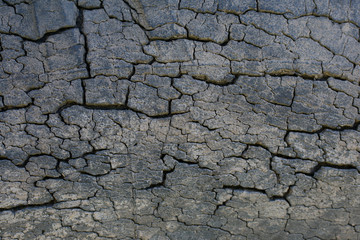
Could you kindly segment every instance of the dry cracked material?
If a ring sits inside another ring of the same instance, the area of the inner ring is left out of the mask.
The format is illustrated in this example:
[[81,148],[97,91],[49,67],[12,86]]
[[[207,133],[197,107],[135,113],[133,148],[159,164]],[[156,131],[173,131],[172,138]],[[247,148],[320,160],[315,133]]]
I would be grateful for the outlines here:
[[279,1],[257,0],[62,0],[56,1],[34,0],[0,0],[0,239],[235,239],[360,239],[360,37],[360,0],[295,0]]

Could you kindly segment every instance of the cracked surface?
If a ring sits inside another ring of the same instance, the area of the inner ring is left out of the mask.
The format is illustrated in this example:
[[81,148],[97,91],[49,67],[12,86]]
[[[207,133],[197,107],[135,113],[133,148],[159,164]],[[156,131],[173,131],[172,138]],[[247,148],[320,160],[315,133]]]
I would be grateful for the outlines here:
[[356,0],[288,0],[284,1],[252,0],[76,0],[45,1],[41,0],[0,0],[0,239],[296,239],[360,239],[360,28],[360,1]]

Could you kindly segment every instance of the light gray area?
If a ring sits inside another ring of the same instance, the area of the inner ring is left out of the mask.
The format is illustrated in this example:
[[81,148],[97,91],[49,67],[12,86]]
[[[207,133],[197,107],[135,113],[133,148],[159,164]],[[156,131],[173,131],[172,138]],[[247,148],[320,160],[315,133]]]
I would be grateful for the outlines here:
[[360,239],[360,0],[289,0],[283,1],[255,0],[63,0],[55,1],[33,0],[0,0],[0,239],[158,239],[292,239]]

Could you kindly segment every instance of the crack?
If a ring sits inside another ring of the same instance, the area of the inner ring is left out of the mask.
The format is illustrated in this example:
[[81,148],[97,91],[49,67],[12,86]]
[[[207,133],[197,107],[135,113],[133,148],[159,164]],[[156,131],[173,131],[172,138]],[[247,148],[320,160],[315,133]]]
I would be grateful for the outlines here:
[[37,39],[33,39],[26,37],[23,36],[17,33],[11,32],[10,33],[6,32],[0,31],[0,35],[1,34],[12,36],[16,36],[19,37],[23,40],[39,44],[44,43],[45,43],[47,39],[51,36],[56,36],[54,35],[60,34],[66,31],[66,30],[78,28],[75,26],[70,26],[68,27],[64,27],[59,29],[55,31],[50,31],[45,33],[41,38]]
[[254,192],[261,193],[267,196],[267,194],[265,190],[258,189],[256,188],[252,188],[244,187],[237,185],[238,186],[227,185],[223,185],[223,189],[229,189],[233,191],[243,191]]
[[[132,194],[131,199],[133,202],[137,198],[136,193],[137,190],[147,190],[151,191],[156,188],[168,187],[169,183],[168,174],[174,172],[177,164],[182,164],[193,165],[198,168],[210,170],[207,167],[202,167],[197,160],[191,159],[194,162],[188,162],[187,160],[179,159],[165,153],[164,147],[167,142],[171,126],[172,117],[176,115],[182,115],[185,113],[172,113],[172,99],[168,101],[168,113],[160,115],[150,116],[140,111],[137,111],[129,107],[128,104],[130,93],[130,84],[127,88],[125,103],[116,105],[106,105],[88,104],[86,100],[86,88],[85,79],[81,79],[81,85],[83,89],[82,104],[74,103],[76,102],[66,101],[58,108],[56,112],[64,123],[64,120],[61,115],[62,111],[73,106],[80,106],[86,109],[97,110],[109,110],[130,111],[135,112],[139,116],[145,115],[151,119],[164,118],[169,118],[169,126],[166,135],[165,140],[162,144],[161,154],[160,159],[164,162],[164,156],[170,156],[175,160],[168,169],[162,171],[162,177],[160,182],[150,184],[150,186],[140,189],[132,189]],[[77,19],[76,27],[72,27],[64,28],[54,32],[47,32],[44,36],[37,40],[29,40],[38,44],[46,42],[49,36],[59,34],[68,29],[78,28],[84,39],[84,46],[85,50],[83,58],[86,66],[89,79],[91,76],[91,70],[90,63],[86,60],[90,51],[88,47],[88,40],[83,28],[84,21],[83,16],[83,12],[85,8],[80,8],[80,13]],[[261,193],[266,195],[270,201],[282,200],[287,202],[291,206],[288,198],[292,193],[293,187],[297,184],[296,180],[294,184],[287,186],[287,191],[278,195],[269,196],[267,190],[251,187],[247,187],[228,185],[223,185],[223,189],[228,189],[232,194],[236,191],[244,191]],[[358,131],[360,121],[356,119],[354,125],[340,126],[336,127],[322,126],[319,130],[313,131],[302,131],[290,130],[284,131],[283,141],[290,147],[288,141],[288,137],[290,133],[320,134],[328,130],[339,132],[349,130]],[[269,165],[269,169],[276,174],[278,184],[282,173],[273,170],[272,161],[274,157],[278,157],[293,160],[315,160],[296,157],[293,157],[278,153],[278,150],[269,150],[272,149],[264,144],[258,143],[245,143],[246,147],[240,156],[235,157],[244,157],[244,153],[248,150],[250,146],[255,146],[260,147],[268,151],[271,155]],[[295,171],[294,175],[301,174],[316,178],[316,173],[320,171],[323,167],[327,167],[336,169],[355,170],[360,173],[360,169],[350,164],[336,164],[328,162],[317,162],[317,165],[311,169],[310,173],[305,173],[300,171]],[[325,81],[328,83],[329,78],[333,76],[323,71],[321,78],[312,77],[295,71],[292,75],[283,73],[276,74],[272,73],[266,74],[266,76],[277,77],[284,77],[288,76],[295,77],[300,77],[303,79],[314,81]],[[55,199],[43,204],[37,204],[21,205],[10,208],[0,208],[0,212],[5,211],[11,211],[15,212],[20,210],[52,207],[57,203]],[[233,79],[229,82],[225,83],[218,83],[207,80],[199,79],[211,85],[220,86],[224,89],[228,86],[237,84],[240,76],[252,76],[248,74],[235,74]],[[4,112],[8,110],[19,109],[23,109],[27,110],[33,103],[19,107],[2,107],[0,112]],[[220,204],[217,204],[213,214],[215,215],[221,206],[226,206],[228,202],[232,200],[232,196],[224,201]],[[31,157],[44,155],[51,156],[52,152],[50,155],[45,154],[29,155],[25,161],[20,165],[16,167],[25,167]],[[60,162],[67,162],[73,158],[60,159],[56,158],[57,162],[56,169],[59,173]],[[88,152],[77,158],[85,158],[88,154],[93,154],[106,149],[96,150],[92,147],[92,151]],[[207,129],[210,133],[218,130],[218,128],[212,129],[202,124],[198,121],[188,121],[199,124]],[[198,42],[206,43],[213,41],[201,40],[188,36],[186,39]],[[76,171],[83,174],[95,177],[103,176],[109,174],[93,175],[78,169]],[[65,179],[61,176],[59,177],[45,177],[37,181],[43,181],[49,179]],[[135,64],[133,64],[133,68],[131,73],[128,78],[130,82],[135,73]],[[126,3],[133,12],[138,10],[130,5],[135,5],[126,0]],[[256,0],[256,12],[268,12],[259,9],[259,0]],[[225,46],[228,44],[230,38],[228,34],[228,40],[218,45]],[[295,91],[294,89],[290,106],[292,106],[295,98]],[[335,77],[338,79],[348,81],[343,77]],[[82,209],[79,207],[69,207],[69,209]],[[146,30],[143,26],[137,23],[144,31]],[[134,237],[138,234],[135,227]],[[171,86],[173,87],[174,80],[172,77]],[[272,13],[270,14],[285,15],[287,14]],[[95,195],[101,195],[101,192],[96,192]],[[189,226],[193,226],[185,222],[184,225]],[[0,156],[0,159],[6,159],[8,158]],[[152,60],[149,64],[150,65],[156,61]],[[112,200],[112,209],[115,203]],[[310,38],[321,45],[318,41]],[[32,90],[37,90],[31,88],[27,93]],[[134,15],[132,19],[136,22]],[[242,94],[247,102],[246,96]],[[116,122],[121,127],[121,123]],[[98,185],[104,189],[103,185]],[[315,6],[315,12],[318,6]],[[180,73],[178,77],[183,76]],[[229,233],[227,230],[221,230]],[[162,40],[165,41],[173,41],[171,40]],[[248,103],[253,106],[255,104]],[[211,169],[215,173],[215,169]],[[313,13],[308,16],[313,16]],[[17,35],[15,34],[7,34],[10,35]],[[35,180],[34,184],[38,183]],[[188,35],[188,28],[186,30]],[[48,113],[47,117],[50,118]],[[28,39],[22,37],[22,39]],[[156,210],[159,206],[159,202]],[[262,29],[262,31],[267,32]],[[216,227],[211,228],[216,229]],[[30,135],[25,129],[26,132]]]
[[[351,63],[355,65],[357,64],[357,63],[349,59],[347,56],[338,54],[333,51],[327,46],[322,43],[321,42],[321,41],[316,39],[312,36],[312,32],[310,28],[308,26],[308,21],[307,21],[306,25],[309,30],[309,39],[310,39],[315,42],[319,44],[319,45],[327,50],[332,54],[333,54],[333,58],[337,55],[343,57]],[[322,70],[323,74],[325,73]]]
[[353,125],[349,125],[334,127],[336,128],[322,125],[320,129],[315,131],[311,131],[293,130],[287,130],[285,135],[284,137],[284,141],[287,142],[286,139],[290,132],[291,133],[297,133],[316,134],[320,134],[328,130],[339,132],[342,132],[348,130],[353,130],[357,131],[360,125],[360,120],[355,120]]
[[335,164],[327,162],[319,162],[311,171],[310,173],[301,173],[308,176],[314,177],[317,172],[320,171],[321,168],[325,167],[337,169],[354,170],[356,170],[360,175],[360,170],[356,167],[352,165],[348,164]]
[[53,197],[53,200],[50,201],[46,203],[38,204],[21,205],[15,206],[17,207],[5,208],[0,208],[0,213],[4,211],[12,211],[14,213],[18,211],[30,209],[31,210],[33,210],[41,208],[50,208],[54,206],[57,202]]
[[[357,131],[357,128],[358,130],[360,124],[360,120],[355,120],[354,124],[350,126],[339,126],[335,128],[334,128],[327,126],[321,126],[323,127],[319,130],[314,132],[309,132],[312,133],[317,133],[319,134],[327,130],[330,130],[340,132],[348,130],[353,130]],[[295,132],[297,131],[293,131],[291,132]],[[301,132],[300,130],[299,132]]]
[[42,43],[46,42],[47,40],[50,36],[54,36],[62,33],[70,29],[74,29],[78,27],[75,26],[70,26],[72,27],[64,27],[57,30],[53,32],[49,32],[45,33],[42,37],[36,40],[28,39],[21,36],[19,36],[28,41],[34,42],[39,44]]
[[269,170],[275,173],[277,182],[277,184],[281,184],[280,183],[281,174],[276,171],[273,167],[273,164],[274,156],[272,156],[269,161]]
[[292,192],[292,187],[296,186],[296,180],[294,184],[288,186],[288,190],[286,192],[281,195],[275,195],[271,197],[268,198],[272,201],[278,200],[282,200],[286,201],[289,205],[291,207],[292,205],[288,198]]
[[[329,15],[323,14],[318,14],[313,12],[311,13],[302,14],[298,16],[290,17],[285,13],[287,12],[282,13],[266,10],[256,9],[258,10],[250,9],[243,13],[243,15],[249,12],[269,13],[270,14],[283,16],[283,17],[289,20],[290,19],[298,19],[300,18],[312,16],[313,17],[322,17],[326,18],[335,23],[341,24],[346,23],[350,23],[354,25],[358,28],[360,28],[360,25],[354,21],[348,19],[344,21],[334,19],[334,18]],[[257,2],[259,1],[257,0],[256,0]],[[317,6],[316,7],[317,9]]]
[[[226,204],[230,201],[231,201],[234,196],[234,190],[232,189],[228,189],[231,190],[231,197],[228,199],[227,199],[220,204],[217,204],[215,210],[213,211],[213,215],[216,215],[216,213],[219,209],[220,207],[225,206],[226,206]],[[216,198],[218,193],[214,192],[216,193],[216,197],[214,198]],[[214,188],[213,191],[215,190]]]
[[[22,168],[26,168],[25,167],[30,160],[30,158],[34,157],[47,156],[53,157],[54,156],[52,156],[48,154],[44,154],[40,153],[41,154],[34,154],[28,155],[26,159],[25,158],[24,162],[18,165],[15,166]],[[60,161],[58,159],[54,157],[56,160]]]
[[158,183],[153,184],[149,184],[151,185],[145,188],[139,189],[140,190],[150,190],[156,188],[162,187],[166,187],[166,184],[167,174],[169,174],[173,172],[174,172],[175,168],[175,166],[173,169],[169,170],[163,170],[162,181]]
[[35,106],[33,103],[30,103],[24,106],[5,106],[0,108],[0,112],[4,112],[14,110],[19,110],[23,109],[27,110],[30,108],[28,107]]
[[[91,69],[90,64],[87,57],[90,50],[89,50],[87,37],[84,31],[84,17],[83,12],[84,10],[80,8],[79,11],[79,15],[77,19],[76,20],[76,25],[82,35],[84,39],[84,49],[85,49],[84,53],[83,60],[86,65],[86,69],[87,71],[88,77],[91,77]],[[81,85],[83,89],[83,104],[86,104],[86,86],[85,79],[81,79]]]
[[152,116],[140,111],[136,110],[124,105],[97,105],[85,104],[71,103],[67,103],[59,108],[57,111],[57,112],[61,117],[61,112],[66,109],[75,106],[80,106],[86,109],[93,110],[127,110],[140,114],[142,114],[150,118],[155,119],[165,118],[169,118],[176,115],[181,115],[184,113],[169,113],[156,115]]
[[128,106],[129,97],[130,93],[130,83],[127,88],[127,94],[126,92],[124,107],[127,106]]
[[263,145],[259,144],[249,144],[245,143],[243,144],[247,144],[247,145],[241,157],[245,159],[243,155],[247,151],[250,146],[260,147],[264,149],[269,152],[272,155],[271,160],[275,157],[284,158],[284,159],[293,160],[308,160],[313,161],[318,163],[311,171],[310,173],[298,172],[296,173],[302,173],[309,176],[313,177],[317,171],[318,171],[323,167],[328,167],[338,169],[350,169],[357,170],[360,174],[360,170],[355,166],[350,164],[336,164],[328,162],[320,162],[316,160],[305,158],[297,157],[293,157],[277,153],[272,152],[269,148]]

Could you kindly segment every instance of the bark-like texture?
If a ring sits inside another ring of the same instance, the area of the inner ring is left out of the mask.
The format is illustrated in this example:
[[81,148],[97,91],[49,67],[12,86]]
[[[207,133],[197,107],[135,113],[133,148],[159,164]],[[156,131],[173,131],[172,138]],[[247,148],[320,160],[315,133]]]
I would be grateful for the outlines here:
[[360,239],[360,37],[360,0],[292,0],[280,1],[258,0],[65,0],[54,1],[35,0],[0,0],[0,239],[296,239]]

